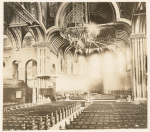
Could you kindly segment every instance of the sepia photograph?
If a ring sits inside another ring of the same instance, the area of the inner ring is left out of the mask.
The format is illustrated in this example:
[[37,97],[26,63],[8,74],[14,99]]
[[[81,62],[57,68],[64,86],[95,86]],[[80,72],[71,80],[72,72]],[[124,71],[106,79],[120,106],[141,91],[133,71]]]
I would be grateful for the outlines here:
[[77,2],[73,1],[67,2],[57,2],[53,1],[45,2],[40,1],[30,2],[10,2],[2,2],[3,6],[3,19],[2,26],[3,34],[2,38],[3,45],[1,46],[3,57],[2,80],[3,78],[2,89],[2,131],[52,130],[91,130],[122,129],[139,129],[148,130],[148,93],[147,80],[148,76],[147,26],[147,2],[141,2],[137,1],[131,2],[103,2],[99,1],[93,2]]

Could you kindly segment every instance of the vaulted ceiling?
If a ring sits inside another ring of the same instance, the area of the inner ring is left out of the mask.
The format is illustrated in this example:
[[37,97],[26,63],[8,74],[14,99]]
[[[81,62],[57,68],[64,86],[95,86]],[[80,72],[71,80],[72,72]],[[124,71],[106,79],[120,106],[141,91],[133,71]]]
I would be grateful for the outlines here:
[[[67,21],[66,19],[71,18],[67,16],[72,14],[71,13],[73,9],[73,3],[68,3],[66,7],[64,7],[63,11],[63,15],[57,18],[59,12],[61,15],[60,8],[66,4],[59,2],[4,2],[4,23],[5,27],[4,34],[10,38],[11,42],[15,44],[17,41],[18,45],[22,43],[24,37],[27,32],[30,32],[35,39],[35,41],[47,41],[50,46],[52,51],[57,54],[60,48],[64,48],[64,52],[68,51],[68,49],[73,49],[70,46],[68,41],[63,39],[60,35],[59,26]],[[121,21],[121,17],[122,18],[127,21],[132,21],[133,13],[138,13],[142,6],[142,11],[146,13],[146,7],[145,3],[133,2],[117,2],[116,4],[120,14],[120,21],[117,21],[116,10],[112,3],[113,2],[88,2],[87,5],[88,14],[85,14],[84,15],[84,21],[86,21],[86,15],[87,15],[88,21],[101,25],[102,28],[100,33],[97,38],[101,43],[113,46],[114,41],[118,43],[123,47],[125,45],[129,45],[129,38],[131,31],[131,25],[130,25],[124,21]],[[56,25],[57,19],[59,19],[58,23],[62,23],[60,25]],[[55,30],[56,31],[52,31],[54,26]],[[86,8],[83,8],[84,13]],[[101,41],[106,39],[108,41]],[[103,47],[100,44],[99,47]]]

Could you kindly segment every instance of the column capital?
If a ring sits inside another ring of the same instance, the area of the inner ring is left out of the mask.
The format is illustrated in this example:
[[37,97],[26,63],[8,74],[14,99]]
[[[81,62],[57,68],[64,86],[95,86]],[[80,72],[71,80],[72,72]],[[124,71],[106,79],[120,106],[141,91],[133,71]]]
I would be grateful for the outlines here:
[[131,39],[135,38],[134,39],[142,38],[146,38],[146,35],[144,33],[141,33],[137,34],[132,34],[130,35]]
[[50,44],[49,43],[44,41],[45,42],[35,42],[34,48],[35,46],[35,48],[40,47],[46,47],[50,49]]

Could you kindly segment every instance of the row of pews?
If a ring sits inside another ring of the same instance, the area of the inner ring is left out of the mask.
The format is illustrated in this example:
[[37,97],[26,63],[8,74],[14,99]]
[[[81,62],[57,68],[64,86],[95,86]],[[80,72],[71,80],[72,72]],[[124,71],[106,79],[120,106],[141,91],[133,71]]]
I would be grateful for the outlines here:
[[54,126],[54,125],[58,123],[74,112],[81,108],[81,103],[79,102],[75,102],[67,101],[69,102],[63,101],[59,102],[53,102],[48,104],[34,105],[26,105],[26,107],[23,106],[21,107],[18,106],[16,109],[15,105],[13,108],[9,109],[7,107],[7,111],[6,108],[3,113],[3,129],[4,131],[15,130],[47,130]]
[[143,128],[141,129],[147,128],[147,102],[142,102],[138,104],[136,104],[128,102],[103,102],[105,103],[97,102],[92,102],[94,103],[90,105],[86,108],[78,115],[68,124],[66,122],[65,127],[65,129],[136,129]]

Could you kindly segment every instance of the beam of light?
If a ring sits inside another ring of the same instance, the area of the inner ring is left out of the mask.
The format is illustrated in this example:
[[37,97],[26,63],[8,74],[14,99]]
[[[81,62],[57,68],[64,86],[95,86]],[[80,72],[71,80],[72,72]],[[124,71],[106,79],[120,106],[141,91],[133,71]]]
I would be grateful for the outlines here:
[[90,80],[87,76],[83,76],[77,75],[78,76],[72,75],[59,74],[59,78],[57,80],[56,91],[60,91],[58,90],[63,89],[64,91],[69,90],[73,90],[71,91],[76,90],[83,90],[83,91],[87,89],[89,84],[89,80]]
[[85,73],[85,61],[86,61],[84,56],[79,56],[78,59],[78,63],[79,75],[84,75]]
[[115,69],[115,63],[114,54],[113,54],[109,52],[105,52],[103,55],[103,74],[107,74],[114,73]]
[[101,58],[99,54],[95,54],[91,55],[91,57],[89,59],[89,64],[91,76],[101,76],[101,69],[102,67]]
[[80,75],[74,76],[76,75],[71,75],[59,74],[59,78],[57,78],[57,80],[56,91],[60,91],[62,89],[65,91],[80,91],[82,90],[83,92],[88,90],[90,89],[93,90],[91,89],[95,90],[94,89],[98,91],[101,91],[102,87],[102,79],[101,77],[91,76]]
[[117,56],[117,62],[118,68],[118,72],[124,72],[126,68],[126,59],[123,53],[122,52],[118,52],[116,58]]
[[131,63],[130,65],[131,61],[131,56],[130,51],[131,50],[127,49],[127,70],[130,70],[131,68]]

